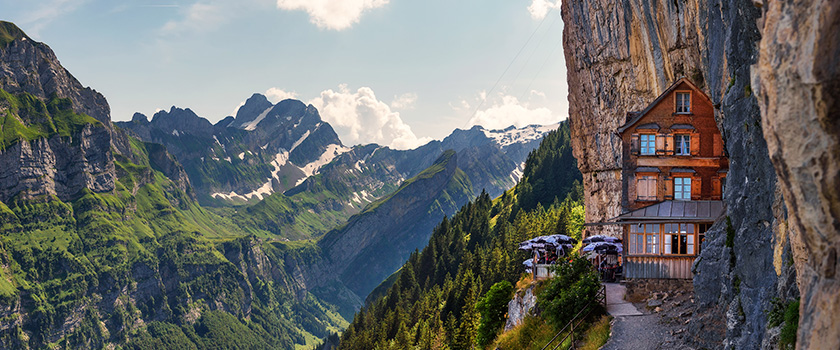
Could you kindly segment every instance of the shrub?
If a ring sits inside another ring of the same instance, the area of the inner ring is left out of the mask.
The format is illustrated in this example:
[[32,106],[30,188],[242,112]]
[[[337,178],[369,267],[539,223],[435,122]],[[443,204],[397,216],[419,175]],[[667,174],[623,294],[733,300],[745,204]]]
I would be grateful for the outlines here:
[[[579,311],[596,298],[601,286],[598,274],[591,267],[591,263],[584,258],[576,257],[570,263],[557,265],[556,272],[556,277],[552,278],[538,296],[538,303],[544,317],[556,328],[561,328],[573,318]],[[603,309],[599,302],[589,305],[590,310]]]
[[796,343],[798,326],[799,316],[799,308],[800,304],[799,299],[789,302],[784,314],[784,319],[785,325],[782,327],[780,335],[780,344],[779,342],[780,349],[794,349]]
[[513,292],[513,286],[507,281],[502,281],[493,285],[481,300],[477,303],[476,308],[481,314],[480,324],[477,330],[477,342],[482,348],[494,340],[498,332],[504,324],[507,307]]

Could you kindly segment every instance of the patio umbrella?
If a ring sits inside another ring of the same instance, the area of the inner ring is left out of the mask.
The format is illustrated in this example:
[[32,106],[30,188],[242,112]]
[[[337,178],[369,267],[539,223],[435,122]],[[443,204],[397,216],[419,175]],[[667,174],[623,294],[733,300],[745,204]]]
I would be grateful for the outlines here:
[[616,243],[621,242],[621,239],[615,237],[603,235],[593,235],[583,240],[583,243],[586,244],[597,242],[603,242]]
[[614,252],[619,253],[623,251],[621,243],[599,242],[593,242],[584,247],[582,251],[586,252],[595,251],[598,253],[602,253]]

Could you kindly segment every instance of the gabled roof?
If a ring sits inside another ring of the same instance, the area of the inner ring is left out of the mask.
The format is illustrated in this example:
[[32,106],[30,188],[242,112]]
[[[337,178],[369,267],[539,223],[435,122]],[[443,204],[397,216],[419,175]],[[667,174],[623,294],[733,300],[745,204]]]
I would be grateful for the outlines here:
[[687,78],[683,77],[675,82],[662,93],[650,104],[646,108],[640,112],[629,112],[628,115],[633,117],[629,121],[622,126],[618,128],[618,132],[621,133],[638,122],[651,110],[663,100],[682,83],[686,83],[694,90],[700,92],[704,99],[711,103],[711,101],[706,94]]
[[617,221],[642,220],[670,220],[682,222],[707,222],[714,221],[723,214],[725,204],[721,201],[707,201],[665,201],[625,213],[615,218]]

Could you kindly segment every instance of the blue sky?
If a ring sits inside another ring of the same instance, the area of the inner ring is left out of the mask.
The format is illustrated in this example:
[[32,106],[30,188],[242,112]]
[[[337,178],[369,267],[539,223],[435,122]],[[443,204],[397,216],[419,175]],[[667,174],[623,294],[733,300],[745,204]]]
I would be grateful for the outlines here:
[[431,138],[440,139],[455,129],[478,124],[491,128],[553,123],[566,118],[568,109],[565,64],[562,51],[562,23],[556,3],[545,0],[195,0],[0,0],[4,20],[13,21],[35,39],[49,44],[63,64],[84,84],[104,93],[111,106],[113,120],[129,120],[135,111],[151,116],[157,110],[176,106],[190,109],[214,122],[234,113],[237,107],[255,92],[266,94],[274,102],[290,96],[314,104],[335,128],[346,145],[375,142],[400,148],[413,147]]

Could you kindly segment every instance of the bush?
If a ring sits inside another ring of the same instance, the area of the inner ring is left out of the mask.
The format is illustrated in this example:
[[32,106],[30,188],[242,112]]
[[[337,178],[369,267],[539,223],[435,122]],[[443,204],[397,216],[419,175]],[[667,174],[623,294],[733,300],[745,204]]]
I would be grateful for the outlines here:
[[513,292],[513,286],[507,281],[502,281],[493,285],[481,300],[477,303],[476,308],[481,314],[480,324],[477,330],[477,342],[482,348],[494,340],[498,332],[504,324],[507,307]]
[[799,300],[795,300],[789,303],[785,311],[784,318],[785,325],[782,327],[780,335],[780,344],[779,342],[780,349],[794,349],[796,343],[798,326],[799,316],[799,308],[800,304]]
[[[596,298],[601,286],[598,274],[591,267],[591,263],[584,258],[576,257],[570,263],[557,265],[556,272],[556,277],[552,278],[538,296],[538,304],[544,316],[555,328],[559,329],[566,325],[579,311]],[[598,303],[592,303],[588,308],[602,313],[602,306]]]

